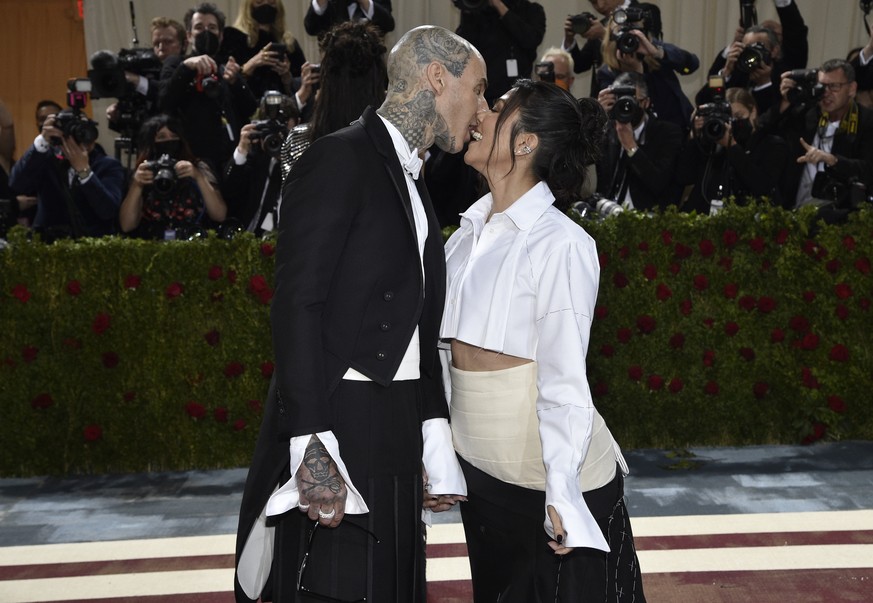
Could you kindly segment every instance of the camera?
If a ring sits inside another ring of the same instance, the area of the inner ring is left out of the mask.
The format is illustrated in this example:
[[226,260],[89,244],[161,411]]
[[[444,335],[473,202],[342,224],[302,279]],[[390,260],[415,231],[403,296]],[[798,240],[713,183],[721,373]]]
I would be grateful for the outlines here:
[[260,149],[271,157],[278,157],[283,144],[289,133],[287,122],[292,117],[287,108],[291,106],[292,100],[280,92],[274,90],[270,90],[264,93],[261,103],[261,112],[263,119],[256,120],[251,122],[256,128],[249,136],[255,150]]
[[613,85],[609,89],[615,97],[616,101],[609,113],[609,118],[619,123],[634,123],[640,115],[642,110],[636,98],[636,89],[634,86],[620,85]]
[[755,0],[740,0],[740,25],[744,30],[750,27],[757,25],[757,13],[755,5]]
[[722,100],[717,100],[701,105],[697,108],[697,116],[703,118],[703,124],[700,131],[700,136],[705,140],[715,143],[722,139],[726,131],[728,125],[732,119],[732,112],[730,104],[726,101]]
[[808,107],[822,98],[824,91],[824,86],[818,80],[816,69],[797,69],[789,72],[787,76],[797,84],[788,90],[786,95],[787,99],[792,105]]
[[589,30],[592,24],[596,21],[596,17],[591,12],[582,12],[582,13],[575,15],[569,17],[571,24],[571,28],[574,34],[583,35]]
[[590,220],[602,220],[609,217],[617,215],[625,211],[621,204],[611,199],[606,198],[596,192],[592,196],[576,202],[571,205],[571,209],[575,210],[582,218]]
[[453,0],[453,4],[459,9],[463,11],[481,11],[489,6],[489,0]]
[[[67,103],[70,108],[60,111],[55,117],[54,127],[62,131],[64,137],[72,137],[79,145],[87,145],[96,141],[98,137],[97,123],[86,116],[82,111],[87,103],[88,95],[91,89],[91,84],[88,79],[80,78],[75,78],[68,81]],[[55,145],[61,145],[62,141],[54,137],[50,142]]]
[[197,92],[204,94],[207,98],[216,99],[220,93],[220,81],[217,75],[213,73],[205,75],[199,73],[195,78],[194,83],[194,87]]
[[772,56],[770,50],[760,42],[755,42],[744,48],[737,60],[737,69],[742,72],[749,73],[764,65],[768,65],[772,63]]
[[278,43],[272,42],[268,49],[271,52],[277,53],[280,61],[287,55],[287,48],[286,44],[282,43]]
[[535,63],[535,74],[539,80],[546,82],[554,83],[555,81],[554,63],[550,61],[543,62]]
[[151,49],[134,48],[132,49],[121,49],[117,55],[107,50],[96,51],[90,59],[91,69],[88,70],[88,76],[92,84],[92,98],[121,98],[135,94],[133,86],[128,83],[125,76],[125,72],[130,72],[140,76],[155,79],[159,77],[162,63]]
[[639,49],[640,41],[638,37],[631,32],[636,31],[645,31],[637,26],[623,26],[618,33],[613,35],[617,49],[624,54],[633,54]]
[[145,162],[148,169],[152,171],[154,175],[154,180],[152,185],[156,196],[161,199],[166,199],[170,197],[176,189],[178,179],[175,171],[176,159],[171,158],[169,155],[164,154],[158,159]]

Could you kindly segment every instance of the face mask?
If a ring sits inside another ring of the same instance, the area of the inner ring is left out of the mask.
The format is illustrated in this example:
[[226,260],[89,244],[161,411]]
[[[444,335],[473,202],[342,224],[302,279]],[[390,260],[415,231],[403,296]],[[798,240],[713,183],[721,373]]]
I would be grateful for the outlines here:
[[269,25],[274,23],[277,15],[277,8],[271,5],[267,4],[252,8],[251,13],[253,19],[258,23],[262,25]]
[[737,143],[743,146],[748,142],[753,132],[753,127],[750,119],[746,118],[741,119],[733,119],[731,131],[734,139]]
[[172,158],[177,158],[181,147],[181,141],[178,139],[167,140],[154,143],[155,154],[158,159],[163,155],[167,155]]
[[208,30],[204,30],[196,34],[194,38],[194,50],[196,55],[214,55],[219,51],[220,41],[218,35]]

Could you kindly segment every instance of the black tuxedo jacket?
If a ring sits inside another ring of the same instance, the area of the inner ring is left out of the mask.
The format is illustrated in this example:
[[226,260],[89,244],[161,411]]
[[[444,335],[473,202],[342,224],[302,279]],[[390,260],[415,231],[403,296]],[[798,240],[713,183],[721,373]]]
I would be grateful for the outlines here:
[[[335,25],[349,20],[348,7],[350,2],[346,0],[329,0],[325,12],[319,16],[310,5],[304,19],[304,28],[308,35],[319,35],[329,30]],[[384,35],[394,30],[395,22],[392,13],[391,0],[373,0],[374,12],[372,22]]]
[[620,172],[624,169],[634,207],[639,210],[665,209],[667,205],[677,203],[681,190],[675,178],[676,164],[683,145],[683,131],[676,124],[649,116],[648,121],[638,146],[638,152],[631,158],[626,158],[621,162],[621,146],[616,135],[613,122],[609,122],[602,156],[596,165],[597,171],[597,192],[604,196],[611,197],[614,191],[610,190],[616,178],[621,178]]
[[[389,386],[417,325],[420,339],[423,420],[448,416],[436,346],[445,293],[445,264],[442,233],[423,185],[419,189],[429,222],[423,260],[426,279],[422,275],[411,205],[403,172],[387,129],[371,107],[359,119],[347,128],[316,140],[294,165],[284,188],[276,260],[276,286],[271,315],[275,361],[275,370],[258,441],[242,501],[237,542],[237,559],[254,522],[277,485],[288,478],[289,438],[332,429],[331,395],[350,366],[382,386]],[[237,601],[249,601],[236,583]]]

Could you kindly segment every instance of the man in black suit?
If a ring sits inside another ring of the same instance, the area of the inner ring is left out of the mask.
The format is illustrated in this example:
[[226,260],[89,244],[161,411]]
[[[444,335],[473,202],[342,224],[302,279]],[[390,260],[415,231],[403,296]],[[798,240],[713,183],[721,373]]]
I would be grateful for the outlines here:
[[454,457],[436,346],[443,305],[445,277],[442,234],[420,174],[420,153],[434,144],[448,152],[461,151],[485,106],[486,68],[481,55],[469,43],[440,27],[423,26],[406,33],[388,56],[389,85],[386,100],[377,111],[371,107],[351,126],[316,140],[293,166],[284,188],[276,260],[276,287],[271,314],[276,369],[243,498],[237,544],[237,602],[272,596],[273,601],[309,600],[306,591],[334,600],[361,600],[402,603],[425,602],[424,545],[421,523],[422,505],[442,511],[466,492]]
[[[684,132],[674,123],[658,119],[647,112],[651,104],[645,79],[640,73],[626,72],[617,77],[612,87],[603,89],[597,99],[610,116],[603,153],[597,164],[597,193],[622,205],[626,208],[647,211],[657,210],[678,202],[681,191],[675,179],[676,163],[682,148]],[[623,103],[625,97],[620,97],[613,91],[622,88],[633,89],[636,93],[634,99],[638,108],[626,118],[619,116],[614,109],[617,101]]]
[[309,35],[320,36],[337,24],[351,20],[366,20],[372,22],[384,35],[394,30],[395,24],[392,14],[391,0],[306,0],[312,2],[304,18],[304,28]]

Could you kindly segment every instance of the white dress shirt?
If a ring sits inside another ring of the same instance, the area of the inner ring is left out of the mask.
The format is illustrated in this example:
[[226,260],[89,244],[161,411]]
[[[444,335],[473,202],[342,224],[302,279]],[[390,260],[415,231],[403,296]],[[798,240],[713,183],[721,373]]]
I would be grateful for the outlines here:
[[[573,547],[586,546],[606,551],[610,549],[583,498],[577,479],[591,442],[594,407],[587,379],[585,361],[599,283],[599,263],[594,239],[553,205],[554,197],[546,184],[541,181],[503,212],[490,216],[493,200],[488,193],[461,215],[461,226],[446,243],[447,269],[447,299],[440,336],[443,341],[455,339],[479,347],[537,361],[538,369],[536,406],[546,474],[546,504],[557,508],[568,536],[564,544]],[[615,456],[626,474],[627,468],[616,444]],[[546,515],[545,530],[554,537],[554,528]]]

